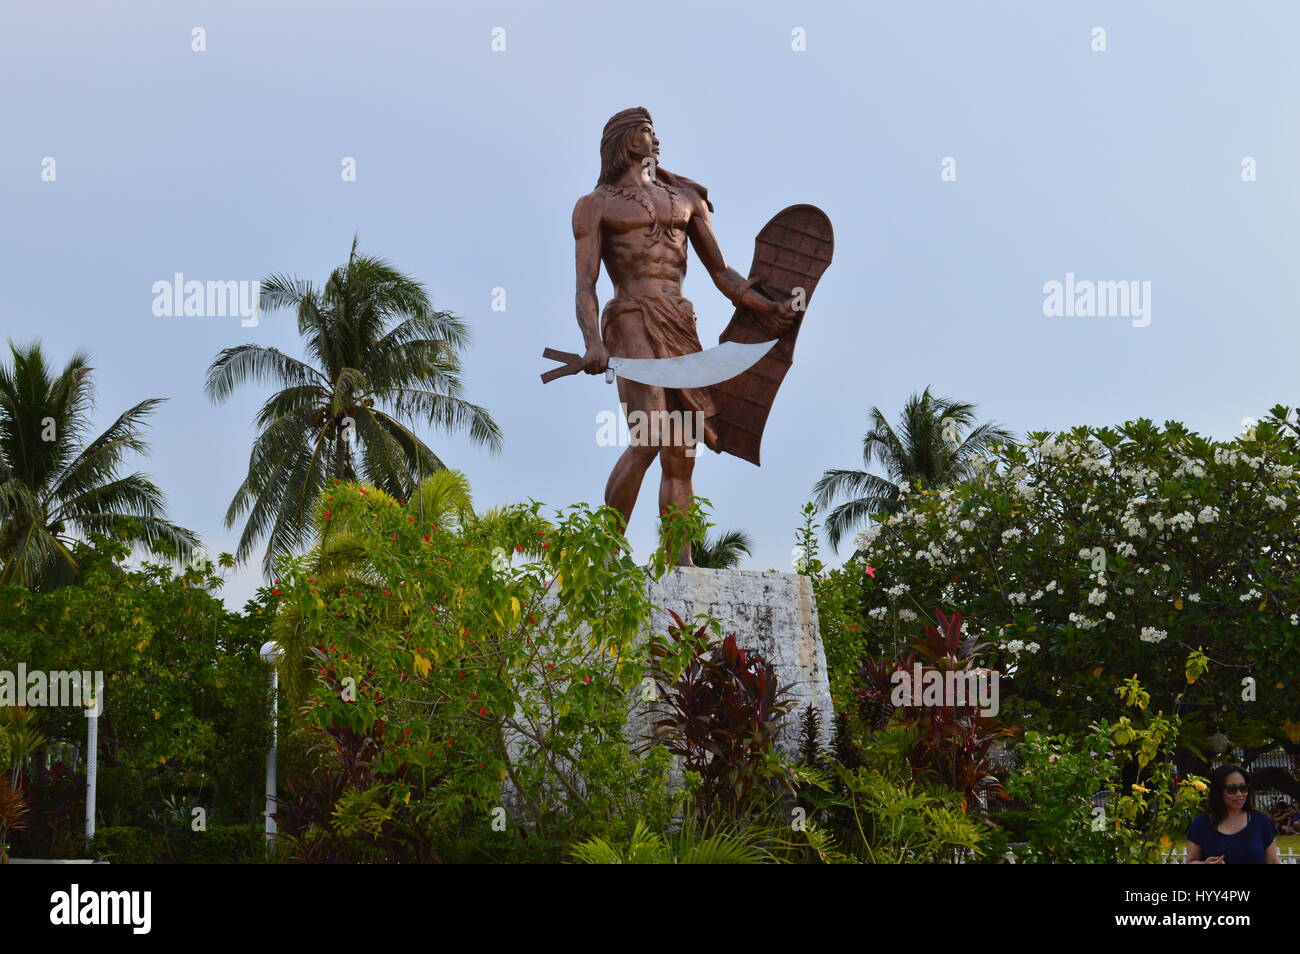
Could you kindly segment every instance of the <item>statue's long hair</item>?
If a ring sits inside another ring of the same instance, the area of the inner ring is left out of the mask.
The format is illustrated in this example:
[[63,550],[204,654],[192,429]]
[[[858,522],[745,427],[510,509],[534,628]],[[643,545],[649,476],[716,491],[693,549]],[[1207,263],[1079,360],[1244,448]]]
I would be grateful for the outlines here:
[[[650,113],[643,107],[635,107],[618,112],[605,123],[600,146],[601,168],[597,185],[611,185],[636,162],[629,148],[631,140],[642,123],[653,123]],[[706,188],[690,179],[669,172],[661,166],[656,166],[656,176],[659,181],[670,186],[686,186],[700,194],[712,212],[713,206],[708,197]]]

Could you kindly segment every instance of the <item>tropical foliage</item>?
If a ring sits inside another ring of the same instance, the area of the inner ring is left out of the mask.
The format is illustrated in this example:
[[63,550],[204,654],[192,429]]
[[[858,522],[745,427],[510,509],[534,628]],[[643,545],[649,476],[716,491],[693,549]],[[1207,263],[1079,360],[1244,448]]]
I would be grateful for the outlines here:
[[[868,415],[870,427],[862,441],[863,470],[827,469],[813,489],[816,506],[824,511],[839,497],[849,498],[828,511],[824,525],[832,548],[837,548],[842,538],[874,514],[895,512],[903,503],[903,489],[916,486],[937,488],[971,476],[976,465],[997,443],[1011,440],[1010,432],[991,422],[976,424],[976,405],[932,395],[928,386],[920,395],[914,394],[905,403],[898,426],[893,425],[878,407],[872,407]],[[885,469],[885,477],[869,471],[873,461]]]
[[83,570],[73,555],[73,541],[95,532],[147,547],[161,547],[184,560],[189,557],[198,537],[166,519],[162,492],[143,473],[122,474],[127,455],[148,451],[142,435],[145,421],[162,400],[148,399],[126,410],[103,432],[94,437],[89,416],[95,406],[91,367],[87,355],[78,352],[56,373],[38,344],[10,347],[11,363],[0,365],[0,582],[44,590],[74,582]]
[[223,350],[209,368],[206,387],[212,400],[225,401],[241,384],[271,382],[280,387],[261,408],[246,477],[226,512],[227,526],[245,521],[236,556],[243,561],[264,537],[263,568],[270,574],[275,558],[312,545],[311,510],[329,480],[361,480],[399,499],[406,499],[422,477],[446,466],[412,429],[416,420],[451,433],[465,431],[472,442],[499,450],[503,435],[487,410],[465,399],[459,355],[470,339],[465,321],[448,312],[435,310],[424,287],[382,259],[360,253],[355,239],[347,263],[335,269],[320,288],[302,279],[272,274],[261,285],[262,310],[293,309],[307,357],[300,360],[273,348],[251,343]]
[[[164,565],[124,566],[128,550],[118,542],[96,537],[91,544],[76,544],[71,552],[84,573],[80,583],[43,594],[15,586],[0,587],[0,668],[13,673],[21,661],[27,671],[103,673],[99,739],[98,813],[103,827],[132,826],[156,840],[162,855],[195,838],[193,810],[200,809],[208,832],[222,825],[256,822],[261,811],[265,752],[268,745],[269,674],[257,651],[267,634],[270,618],[261,602],[250,603],[242,614],[228,612],[215,594],[222,582],[216,566],[196,565],[179,574]],[[37,708],[0,708],[10,719],[9,740],[28,739],[13,753],[12,768],[30,802],[26,828],[11,839],[22,856],[48,857],[80,852],[84,812],[86,717],[82,709],[47,705]]]
[[693,562],[697,567],[713,569],[732,569],[740,566],[742,555],[753,555],[754,542],[748,534],[741,530],[729,530],[706,535],[700,540],[693,543],[691,553]]
[[1124,713],[1113,689],[1116,680],[1136,673],[1158,710],[1181,715],[1178,760],[1184,771],[1204,772],[1211,757],[1228,745],[1242,746],[1249,757],[1282,743],[1295,752],[1300,741],[1300,699],[1291,683],[1300,666],[1300,522],[1300,446],[1287,408],[1278,407],[1249,433],[1228,441],[1211,441],[1174,422],[1160,427],[1142,419],[1116,428],[1080,428],[1061,434],[1033,433],[1025,446],[1004,445],[972,479],[938,490],[917,486],[904,491],[906,510],[878,516],[856,541],[860,555],[818,585],[824,636],[842,694],[854,661],[864,653],[893,655],[907,644],[912,622],[934,605],[954,606],[976,622],[991,666],[1003,672],[1003,716],[1043,733],[1083,736],[1094,722],[1113,722]]

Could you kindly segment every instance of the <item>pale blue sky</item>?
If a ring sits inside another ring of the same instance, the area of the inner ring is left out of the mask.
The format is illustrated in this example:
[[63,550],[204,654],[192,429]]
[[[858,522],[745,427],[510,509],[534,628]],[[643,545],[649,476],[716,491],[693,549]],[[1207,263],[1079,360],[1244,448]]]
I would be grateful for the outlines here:
[[[0,12],[0,249],[5,293],[0,338],[39,339],[60,362],[76,347],[90,350],[99,373],[100,423],[145,397],[171,398],[154,419],[147,469],[168,493],[172,518],[201,532],[211,553],[235,546],[220,520],[246,466],[253,414],[268,392],[252,387],[220,407],[202,395],[203,372],[220,348],[252,340],[299,353],[293,321],[276,315],[247,330],[236,319],[154,318],[151,285],[178,272],[200,280],[250,280],[281,271],[319,280],[344,259],[352,236],[428,284],[437,305],[469,318],[476,338],[464,364],[471,398],[489,407],[506,432],[506,452],[494,458],[461,438],[426,435],[446,461],[467,471],[480,506],[533,498],[555,505],[598,500],[618,449],[596,446],[596,413],[617,406],[613,387],[588,376],[541,386],[542,347],[576,350],[570,209],[596,180],[600,127],[615,110],[644,104],[655,116],[665,166],[709,186],[718,237],[731,265],[747,272],[756,230],[784,205],[807,201],[826,209],[836,227],[836,258],[818,291],[765,436],[763,468],[708,452],[697,465],[697,492],[714,500],[716,524],[748,529],[759,545],[750,568],[788,568],[799,509],[823,468],[858,465],[867,408],[895,413],[910,392],[930,385],[1020,432],[1153,416],[1225,437],[1276,402],[1297,403],[1296,267],[1300,18],[1295,3],[801,3],[509,4],[352,2],[93,3],[45,0]],[[1151,281],[1153,321],[1043,317],[1043,284],[1070,272],[1082,279]],[[731,311],[693,258],[687,285],[706,345],[715,341]],[[651,476],[632,526],[634,545],[651,545],[657,480]],[[226,596],[236,606],[257,585],[255,565],[232,577]],[[340,181],[342,157],[357,158],[357,182]],[[1240,180],[1244,156],[1258,160],[1258,182]],[[508,311],[489,309],[495,286],[507,289]],[[941,182],[940,161],[956,158],[957,181]],[[492,28],[506,28],[506,52],[491,52]],[[57,182],[40,180],[45,156],[57,159]],[[207,52],[191,51],[192,28],[206,29]],[[1091,51],[1091,30],[1105,27],[1107,51]],[[807,52],[791,51],[793,28],[806,29]]]

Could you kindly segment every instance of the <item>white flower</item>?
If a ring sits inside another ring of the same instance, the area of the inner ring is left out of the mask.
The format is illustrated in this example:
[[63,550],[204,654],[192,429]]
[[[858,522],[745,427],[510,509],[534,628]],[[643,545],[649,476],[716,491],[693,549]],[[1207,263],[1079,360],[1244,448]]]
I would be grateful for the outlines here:
[[1143,628],[1139,638],[1145,642],[1154,643],[1158,643],[1164,640],[1167,636],[1167,632],[1149,626]]
[[1112,621],[1116,618],[1113,612],[1108,611],[1105,615],[1105,619]]
[[863,530],[856,535],[855,543],[859,550],[866,550],[874,543],[884,529],[882,524],[873,522]]
[[1082,548],[1078,553],[1078,557],[1081,559],[1089,559],[1091,556],[1091,550],[1087,548]]
[[975,525],[970,519],[963,519],[959,524],[960,529],[967,532],[972,531]]
[[1201,598],[1199,593],[1190,593],[1187,598],[1189,602],[1199,602]]
[[1028,599],[1025,593],[1021,592],[1009,593],[1008,600],[1014,604],[1021,605],[1025,605]]
[[1267,495],[1265,499],[1266,502],[1269,507],[1276,510],[1282,510],[1286,509],[1286,502],[1284,499],[1270,495]]
[[1121,526],[1129,536],[1134,536],[1145,537],[1146,531],[1138,517],[1130,515],[1125,517],[1121,520]]
[[1107,595],[1104,589],[1099,588],[1095,588],[1088,594],[1088,602],[1093,605],[1100,605],[1106,601]]
[[918,619],[917,613],[907,608],[899,609],[898,615],[900,620],[907,622],[912,622]]
[[1198,522],[1206,524],[1215,522],[1219,517],[1219,512],[1217,508],[1207,505],[1198,513],[1197,518]]
[[1018,528],[1013,527],[1003,531],[1001,535],[1003,541],[1006,542],[1018,538],[1022,535],[1022,531]]
[[1057,581],[1051,579],[1045,588],[1047,592],[1054,592],[1057,588]]
[[884,619],[888,613],[888,607],[878,607],[871,610],[867,613],[868,616],[879,621]]
[[1039,643],[1035,642],[1030,642],[1025,646],[1025,650],[1033,654],[1037,653],[1041,648]]
[[1119,556],[1130,557],[1136,554],[1136,549],[1131,543],[1124,541],[1117,545],[1116,550]]
[[1239,600],[1243,602],[1248,602],[1252,600],[1261,598],[1263,594],[1256,589],[1252,588],[1240,596]]
[[908,588],[908,584],[901,582],[885,590],[886,592],[891,598],[896,598],[907,592]]

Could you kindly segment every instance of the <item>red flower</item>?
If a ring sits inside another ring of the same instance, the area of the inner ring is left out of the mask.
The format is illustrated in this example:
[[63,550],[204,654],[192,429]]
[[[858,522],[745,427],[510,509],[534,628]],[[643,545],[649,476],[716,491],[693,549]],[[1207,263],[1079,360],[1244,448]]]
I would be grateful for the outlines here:
[[431,535],[426,534],[423,539],[424,539],[424,542],[429,542],[431,538]]
[[404,730],[403,731],[403,735],[409,735],[412,731],[412,729],[408,728]]
[[272,594],[278,596],[278,595],[282,595],[281,590],[277,588],[276,588],[272,590]]
[[864,570],[865,573],[870,576],[874,579],[876,575],[875,568],[869,565],[867,565]]
[[481,707],[478,713],[480,716],[484,716],[486,713],[486,707]]
[[522,546],[517,544],[516,547],[517,552],[523,552],[523,550]]
[[325,518],[327,521],[332,519],[332,511],[328,510],[325,513]]
[[589,684],[590,682],[590,675],[584,675],[584,684]]

